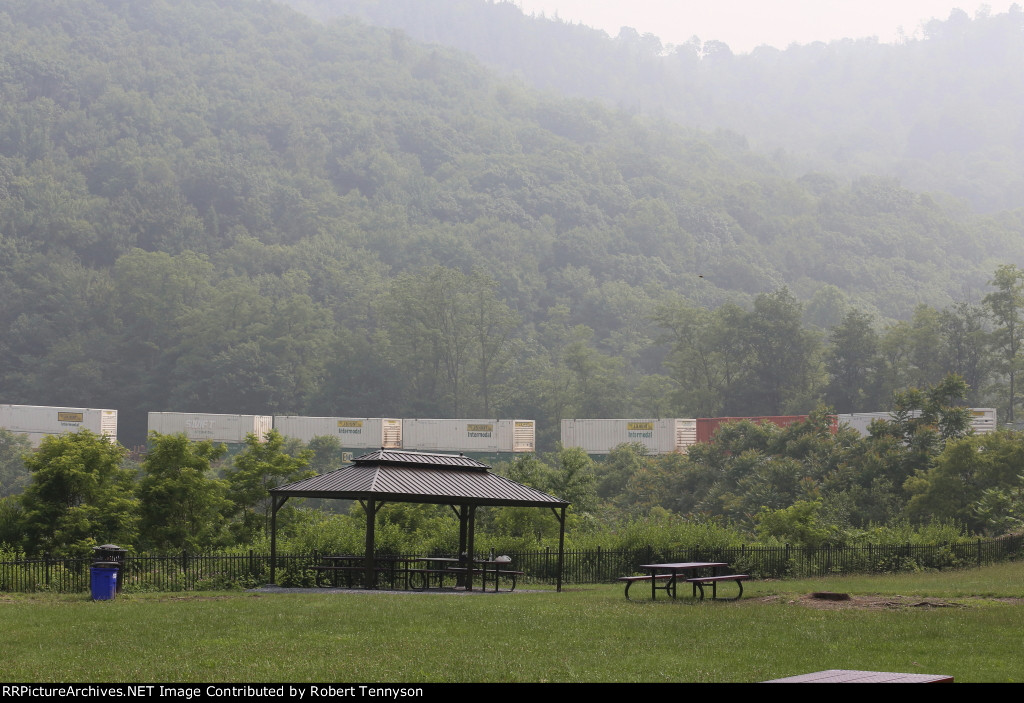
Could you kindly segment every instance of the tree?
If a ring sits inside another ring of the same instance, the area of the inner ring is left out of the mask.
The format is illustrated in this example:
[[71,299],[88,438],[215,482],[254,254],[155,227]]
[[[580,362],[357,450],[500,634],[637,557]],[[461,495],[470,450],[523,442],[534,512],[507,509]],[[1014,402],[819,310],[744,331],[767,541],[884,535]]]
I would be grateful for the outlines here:
[[998,289],[984,297],[983,303],[987,308],[996,325],[993,335],[993,343],[1001,357],[999,368],[1007,378],[1007,423],[1014,423],[1017,391],[1016,386],[1017,375],[1024,366],[1024,359],[1021,355],[1021,345],[1024,338],[1024,271],[1011,264],[998,267],[990,284]]
[[765,507],[757,515],[757,533],[760,538],[775,538],[781,541],[799,546],[816,547],[841,533],[839,528],[826,522],[822,516],[822,504],[818,501],[799,500],[788,507],[774,510]]
[[473,327],[472,284],[470,278],[456,270],[438,266],[425,272],[401,276],[395,281],[385,307],[394,364],[407,379],[411,391],[420,402],[427,401],[433,405],[432,412],[444,411],[458,417],[463,406],[464,377],[476,338]]
[[748,340],[750,352],[747,371],[730,404],[730,408],[739,415],[758,414],[778,415],[800,409],[814,402],[813,391],[817,380],[816,375],[820,343],[817,337],[802,326],[802,307],[787,289],[783,288],[771,294],[761,294],[755,299],[754,308],[744,321],[742,329]]
[[31,474],[30,483],[21,497],[23,509],[24,547],[26,552],[37,553],[45,551],[87,556],[92,545],[114,542],[124,546],[135,542],[138,502],[134,495],[133,471],[121,466],[127,452],[124,448],[86,430],[77,433],[45,437],[38,451],[26,457],[25,463]]
[[845,413],[870,410],[876,398],[882,360],[879,354],[879,338],[873,327],[870,316],[857,310],[851,310],[844,317],[841,323],[830,330],[830,346],[825,364],[831,380],[826,390],[826,399],[839,413]]
[[713,417],[722,414],[725,399],[733,394],[734,387],[740,381],[748,351],[740,326],[747,313],[736,304],[726,304],[712,312],[680,303],[661,305],[654,315],[655,322],[667,332],[658,341],[670,344],[671,348],[665,363],[677,385],[676,406],[684,416]]
[[549,477],[549,493],[571,503],[574,511],[583,513],[592,511],[597,507],[596,480],[593,461],[581,448],[566,448],[559,451],[554,458],[557,469]]
[[512,338],[521,323],[519,316],[495,295],[496,283],[492,278],[476,272],[473,277],[474,285],[472,296],[475,300],[471,323],[474,330],[476,365],[483,416],[490,417],[492,413],[492,395],[495,378],[509,362],[512,350]]
[[1014,518],[1024,517],[1019,511],[1020,492],[1024,485],[1021,468],[1024,463],[1024,439],[1017,433],[1002,431],[991,434],[966,437],[948,443],[929,470],[918,473],[907,481],[906,488],[912,496],[907,506],[907,515],[919,519],[956,519],[972,530],[998,533],[1014,525]]
[[597,495],[602,498],[614,502],[621,501],[624,492],[633,476],[643,469],[647,453],[646,447],[640,442],[621,444],[612,449],[604,461],[599,463],[596,469],[597,483]]
[[232,468],[227,471],[228,495],[233,502],[238,521],[233,527],[240,539],[245,540],[269,533],[272,510],[272,504],[269,489],[316,475],[307,467],[313,453],[305,449],[296,456],[285,454],[285,438],[276,430],[270,430],[262,440],[254,434],[247,435],[244,450],[235,457]]
[[226,445],[214,445],[211,441],[191,442],[185,434],[163,435],[151,432],[149,450],[142,464],[143,475],[137,491],[140,503],[140,545],[146,547],[196,550],[213,546],[219,542],[233,504],[227,496],[228,482],[210,477],[210,463],[227,453]]
[[994,358],[989,344],[990,334],[985,324],[985,310],[980,306],[972,305],[966,302],[960,302],[941,312],[940,323],[944,338],[946,370],[962,377],[969,387],[968,402],[975,407],[982,402],[982,394],[987,386],[993,370]]

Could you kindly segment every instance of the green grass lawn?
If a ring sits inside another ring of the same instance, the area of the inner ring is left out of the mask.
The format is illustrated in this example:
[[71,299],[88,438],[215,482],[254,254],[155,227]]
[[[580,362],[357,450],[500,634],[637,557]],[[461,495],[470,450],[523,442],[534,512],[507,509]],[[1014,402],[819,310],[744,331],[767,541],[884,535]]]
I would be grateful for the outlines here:
[[[472,595],[361,593],[270,594],[258,593],[121,595],[114,601],[92,602],[86,596],[0,595],[0,678],[5,682],[433,682],[437,681],[530,682],[751,682],[833,668],[953,675],[957,682],[1024,681],[1024,657],[1020,656],[1024,603],[1000,599],[1024,598],[1024,563],[968,571],[749,583],[741,602],[695,602],[690,599],[650,601],[639,586],[632,588],[633,601],[624,600],[621,586],[572,587],[562,592]],[[861,596],[910,596],[904,607],[814,609],[801,604],[801,596],[823,589]],[[913,599],[942,599],[944,607],[913,607]]]

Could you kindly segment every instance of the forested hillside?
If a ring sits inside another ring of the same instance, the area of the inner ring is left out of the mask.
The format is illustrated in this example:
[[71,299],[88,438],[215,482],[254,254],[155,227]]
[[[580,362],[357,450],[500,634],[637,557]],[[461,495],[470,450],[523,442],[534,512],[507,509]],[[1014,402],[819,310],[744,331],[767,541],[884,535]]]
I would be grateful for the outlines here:
[[1024,86],[1017,75],[1024,60],[1024,13],[1018,4],[1002,15],[983,11],[973,18],[960,10],[906,29],[905,42],[892,47],[867,38],[793,46],[781,51],[764,45],[749,54],[737,54],[715,37],[695,37],[681,46],[665,46],[658,37],[625,28],[613,39],[601,31],[548,18],[527,17],[511,2],[498,0],[286,0],[291,5],[324,19],[352,13],[380,26],[400,28],[414,38],[464,49],[504,72],[520,75],[533,85],[569,96],[593,98],[637,112],[668,117],[685,125],[733,130],[749,139],[756,151],[775,154],[778,163],[794,176],[813,169],[853,175],[869,173],[895,177],[911,190],[951,192],[984,211],[1024,207]]
[[[887,177],[845,180],[817,172],[792,180],[730,133],[706,133],[584,102],[553,97],[496,76],[468,57],[349,19],[324,26],[281,5],[251,0],[136,2],[125,0],[0,0],[0,368],[0,402],[117,408],[122,440],[142,442],[146,410],[416,417],[534,417],[547,447],[552,445],[560,416],[692,416],[705,408],[736,414],[807,411],[831,392],[833,347],[822,331],[856,317],[875,335],[856,398],[874,411],[892,389],[936,379],[970,361],[954,352],[972,333],[990,362],[974,392],[1001,399],[1002,381],[981,307],[952,308],[954,301],[981,303],[998,266],[1021,256],[1021,215],[979,218],[952,201],[911,192]],[[714,363],[696,364],[686,324],[720,335]],[[784,369],[770,361],[785,348],[795,350]],[[698,371],[706,383],[699,399],[691,382]]]

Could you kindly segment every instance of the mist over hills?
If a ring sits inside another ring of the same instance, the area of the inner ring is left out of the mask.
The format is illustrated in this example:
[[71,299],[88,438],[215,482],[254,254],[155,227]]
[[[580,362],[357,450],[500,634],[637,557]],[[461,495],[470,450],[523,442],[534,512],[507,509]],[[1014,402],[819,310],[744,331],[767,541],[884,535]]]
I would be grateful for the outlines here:
[[[0,402],[118,408],[125,436],[139,442],[147,410],[376,416],[516,416],[537,418],[549,433],[559,417],[692,414],[662,363],[670,352],[654,314],[666,306],[751,305],[770,293],[779,312],[823,329],[835,325],[852,306],[883,319],[908,318],[921,302],[941,309],[960,299],[980,300],[997,265],[1020,257],[1021,212],[981,217],[956,199],[913,192],[887,176],[839,177],[815,170],[795,178],[732,131],[704,132],[664,119],[541,92],[497,74],[457,50],[420,44],[403,33],[344,18],[323,25],[277,3],[237,0],[138,3],[125,0],[0,0],[0,348]],[[801,409],[821,394],[824,370],[817,361],[813,382],[802,367],[802,387],[763,411]]]
[[614,39],[599,30],[546,18],[527,17],[511,2],[479,0],[443,0],[427,3],[410,0],[287,0],[292,6],[324,19],[348,13],[380,26],[400,28],[415,39],[460,48],[503,72],[517,75],[533,85],[565,95],[592,98],[639,113],[661,116],[705,130],[728,129],[745,136],[756,151],[775,155],[775,162],[789,175],[822,170],[852,177],[867,174],[895,177],[909,190],[946,192],[970,201],[975,208],[987,212],[1024,207],[1024,87],[1017,74],[1024,61],[1024,13],[1018,4],[1002,15],[982,12],[973,18],[955,9],[947,19],[925,22],[921,36],[895,46],[862,39],[795,45],[783,51],[765,46],[739,56],[713,37],[696,38],[677,46],[666,46],[655,36],[624,28]]

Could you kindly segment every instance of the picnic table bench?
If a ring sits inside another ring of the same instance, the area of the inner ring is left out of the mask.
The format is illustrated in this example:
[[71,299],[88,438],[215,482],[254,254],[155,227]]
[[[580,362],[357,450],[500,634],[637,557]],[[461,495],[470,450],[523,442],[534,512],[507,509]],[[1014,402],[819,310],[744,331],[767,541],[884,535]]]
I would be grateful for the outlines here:
[[741,598],[743,593],[743,581],[751,578],[746,574],[732,574],[730,575],[724,575],[705,577],[697,577],[686,579],[686,582],[695,585],[700,591],[700,600],[704,600],[705,596],[704,586],[710,585],[712,588],[712,600],[717,600],[717,583],[722,582],[731,581],[736,582],[739,588],[739,594],[732,600],[737,600]]
[[617,578],[617,580],[626,583],[625,590],[625,597],[629,600],[629,589],[632,584],[638,582],[645,581],[669,579],[673,578],[673,574],[651,574],[647,575],[627,576]]
[[[486,591],[488,576],[492,576],[494,583],[494,592],[499,592],[500,578],[506,578],[510,583],[508,591],[514,591],[519,576],[525,575],[524,571],[497,568],[498,566],[510,564],[508,562],[486,561],[475,561],[477,565],[471,569],[467,567],[449,567],[448,572],[464,575],[471,572],[473,576],[481,576],[481,587]],[[492,566],[496,568],[486,568]]]

